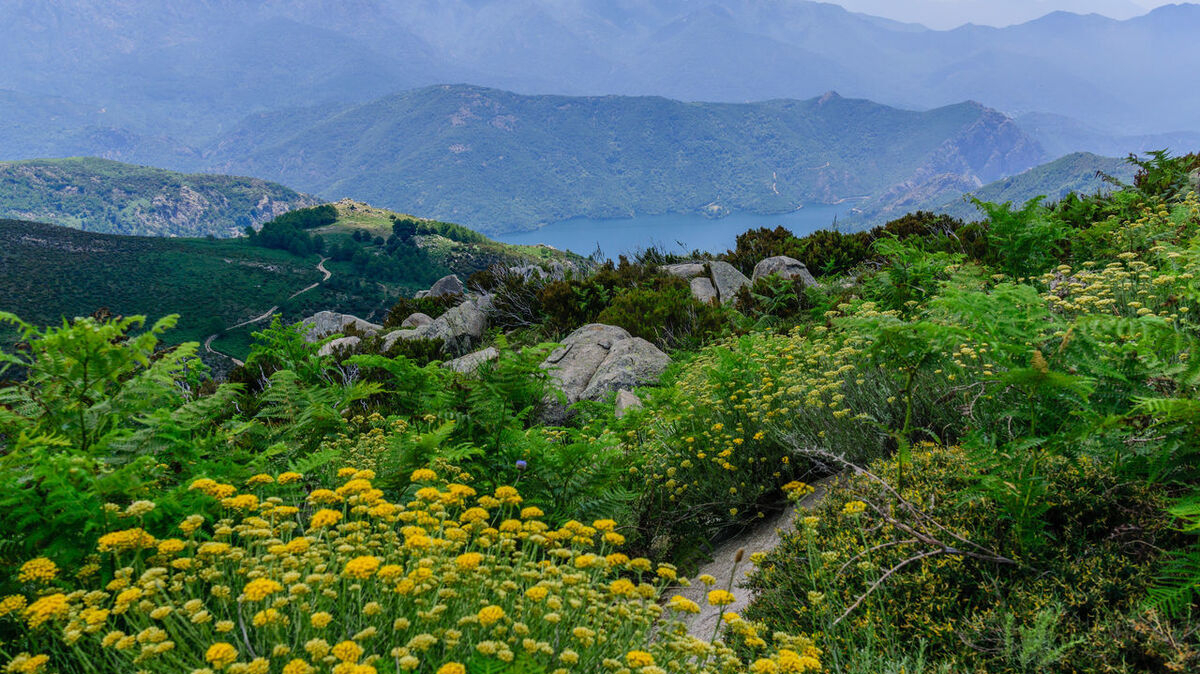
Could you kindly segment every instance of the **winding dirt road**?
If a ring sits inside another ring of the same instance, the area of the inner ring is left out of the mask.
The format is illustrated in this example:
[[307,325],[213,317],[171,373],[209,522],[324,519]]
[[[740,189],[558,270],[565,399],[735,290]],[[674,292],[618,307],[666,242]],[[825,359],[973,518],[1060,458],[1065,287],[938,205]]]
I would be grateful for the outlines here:
[[[230,359],[235,365],[242,366],[244,362],[230,355],[212,348],[211,343],[222,334],[231,330],[268,320],[278,311],[280,305],[275,305],[261,315],[239,323],[207,337],[204,343],[205,350],[209,353],[218,355]],[[290,295],[287,299],[291,299],[317,287],[331,278],[332,273],[323,266],[328,257],[322,257],[315,268],[324,275],[322,280],[314,283]]]

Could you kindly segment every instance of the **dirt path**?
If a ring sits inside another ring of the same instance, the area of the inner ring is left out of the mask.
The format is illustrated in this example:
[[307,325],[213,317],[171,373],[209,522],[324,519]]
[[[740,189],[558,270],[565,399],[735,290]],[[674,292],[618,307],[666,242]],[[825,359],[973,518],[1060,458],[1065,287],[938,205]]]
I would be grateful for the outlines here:
[[294,293],[288,297],[289,300],[299,295],[309,291],[329,280],[332,275],[332,273],[323,266],[325,261],[329,259],[328,257],[323,257],[318,264],[316,268],[324,274],[324,278],[320,281],[312,284]]
[[205,340],[204,345],[205,350],[209,353],[223,356],[229,359],[237,366],[244,365],[244,362],[228,354],[224,353],[212,348],[211,343],[218,335],[220,333],[211,335]]
[[[797,509],[812,508],[825,496],[833,478],[827,478],[814,484],[815,491],[798,504],[771,518],[747,532],[724,543],[713,553],[711,562],[703,566],[692,576],[693,582],[691,587],[677,589],[677,593],[694,601],[701,606],[701,613],[690,616],[688,621],[689,634],[703,640],[711,639],[723,612],[731,611],[740,614],[749,604],[754,594],[748,589],[741,586],[747,575],[756,568],[749,556],[756,552],[767,552],[778,546],[784,536],[794,530],[794,522]],[[733,573],[737,573],[730,591],[737,597],[735,603],[725,607],[715,607],[707,605],[706,596],[709,588],[694,579],[706,574],[718,579],[715,588],[724,588]],[[738,550],[745,550],[741,564],[734,564]]]
[[[209,353],[226,357],[239,366],[245,363],[229,355],[212,348],[211,343],[224,332],[267,320],[273,316],[280,307],[277,305],[272,307],[262,315],[247,320],[225,329],[220,333],[215,333],[207,337],[204,343],[205,350]],[[312,284],[294,293],[288,297],[289,300],[299,295],[314,289],[331,278],[332,273],[324,267],[324,263],[329,257],[322,257],[315,268],[324,275],[322,280]]]

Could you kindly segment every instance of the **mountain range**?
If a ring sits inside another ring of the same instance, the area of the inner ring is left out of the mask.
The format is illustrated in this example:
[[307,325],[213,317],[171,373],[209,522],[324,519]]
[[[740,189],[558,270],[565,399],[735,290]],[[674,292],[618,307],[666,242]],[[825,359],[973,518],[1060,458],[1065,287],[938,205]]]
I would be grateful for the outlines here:
[[[529,93],[660,95],[678,99],[725,102],[810,97],[831,90],[891,105],[927,109],[973,99],[1012,115],[1040,112],[1074,117],[1115,135],[1200,131],[1200,89],[1176,86],[1193,78],[1200,54],[1200,4],[1169,5],[1125,21],[1059,12],[1004,29],[970,25],[939,31],[850,11],[836,5],[796,0],[195,0],[183,4],[142,0],[10,0],[0,5],[1,111],[8,111],[3,99],[34,100],[46,113],[36,138],[96,142],[96,134],[115,134],[117,144],[204,143],[253,113],[314,104],[364,102],[405,89],[447,82],[465,82]],[[0,152],[12,159],[12,136],[5,132],[0,122]]]
[[440,86],[416,90],[341,110],[299,114],[285,112],[254,117],[215,145],[208,160],[215,170],[266,177],[333,200],[348,195],[384,206],[495,232],[523,229],[576,216],[615,217],[673,212],[698,212],[718,216],[732,211],[783,213],[808,204],[858,200],[864,208],[879,208],[916,190],[947,198],[1037,165],[1045,156],[1040,147],[1004,115],[972,102],[921,112],[903,110],[829,93],[816,99],[740,104],[687,103],[656,97],[586,97],[528,96],[471,86]]

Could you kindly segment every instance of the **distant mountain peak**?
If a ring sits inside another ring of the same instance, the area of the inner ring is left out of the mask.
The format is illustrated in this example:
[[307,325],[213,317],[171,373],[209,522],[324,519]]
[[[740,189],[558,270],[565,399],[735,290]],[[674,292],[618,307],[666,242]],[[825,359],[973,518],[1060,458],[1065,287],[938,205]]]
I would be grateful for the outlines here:
[[831,90],[821,95],[817,101],[818,105],[822,106],[830,102],[842,99],[842,96],[835,91]]

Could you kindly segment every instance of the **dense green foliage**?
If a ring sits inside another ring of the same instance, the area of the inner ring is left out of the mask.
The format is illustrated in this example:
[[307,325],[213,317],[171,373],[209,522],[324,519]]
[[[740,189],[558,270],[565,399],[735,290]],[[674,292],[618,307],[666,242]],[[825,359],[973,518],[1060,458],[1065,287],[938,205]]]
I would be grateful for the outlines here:
[[[654,601],[662,588],[636,589],[600,572],[654,568],[627,556],[651,553],[687,568],[711,547],[822,485],[778,548],[752,557],[755,602],[694,642],[665,624],[649,654],[620,627],[604,633],[632,652],[567,671],[709,671],[711,648],[732,648],[719,672],[1127,672],[1192,671],[1200,664],[1200,473],[1197,461],[1200,235],[1196,158],[1159,155],[1141,161],[1134,184],[1115,193],[1020,205],[980,204],[985,219],[970,225],[922,214],[901,219],[850,246],[822,243],[822,250],[852,250],[846,273],[821,274],[819,287],[768,276],[720,308],[696,303],[679,280],[663,275],[657,253],[555,278],[494,268],[474,281],[494,293],[497,358],[466,374],[443,368],[424,353],[332,353],[278,319],[257,334],[247,362],[224,383],[206,380],[192,345],[158,349],[171,318],[146,330],[138,319],[80,319],[41,329],[6,314],[24,343],[2,357],[25,378],[0,388],[0,479],[10,485],[0,509],[0,559],[14,574],[0,616],[28,663],[36,651],[68,671],[91,658],[118,672],[123,642],[152,644],[137,656],[151,672],[200,667],[222,633],[194,607],[244,617],[230,657],[262,671],[308,672],[307,656],[316,667],[372,674],[403,661],[422,674],[507,671],[490,657],[505,650],[546,653],[520,633],[609,611],[570,612],[625,596]],[[579,403],[561,427],[543,421],[556,397],[553,374],[541,365],[561,332],[590,320],[613,320],[671,350],[675,363],[655,386],[638,389],[644,404],[618,419],[610,400]],[[521,585],[555,567],[547,591],[605,583],[544,622],[539,596]],[[311,608],[335,602],[340,656],[311,646]],[[742,258],[811,246],[783,231],[764,230],[738,241]],[[165,590],[201,603],[164,612],[155,582],[165,574],[181,583]],[[429,631],[387,657],[358,659],[408,629]],[[626,552],[585,558],[562,547],[596,540]],[[546,648],[590,647],[596,634],[571,629]],[[107,585],[116,594],[135,581],[140,591],[108,610],[111,594],[76,592]],[[90,620],[129,629],[105,644]],[[360,602],[384,574],[388,598]],[[664,611],[688,613],[700,607],[670,598]],[[446,669],[464,642],[471,662]],[[722,608],[733,598],[714,588],[708,602]],[[500,577],[464,576],[480,563]],[[480,557],[454,558],[469,539]],[[336,471],[346,481],[337,491],[324,489]],[[656,575],[674,580],[679,570],[664,565]],[[765,665],[745,659],[766,648]],[[501,632],[477,630],[504,619]]]
[[74,158],[0,162],[0,217],[48,222],[93,232],[150,236],[238,236],[245,228],[259,225],[286,211],[313,204],[316,200],[280,185],[257,179],[205,174],[188,174],[94,158]]

